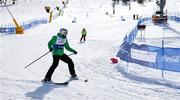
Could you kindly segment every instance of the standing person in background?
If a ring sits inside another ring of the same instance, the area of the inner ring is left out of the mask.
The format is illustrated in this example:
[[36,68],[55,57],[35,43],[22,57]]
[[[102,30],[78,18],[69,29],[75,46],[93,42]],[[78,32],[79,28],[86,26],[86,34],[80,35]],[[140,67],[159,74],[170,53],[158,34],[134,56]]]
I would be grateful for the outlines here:
[[81,43],[83,39],[85,43],[86,39],[87,32],[85,28],[83,28],[83,30],[81,32],[81,36],[80,43]]
[[135,16],[137,15],[133,14],[133,20],[135,20]]
[[61,60],[66,63],[68,64],[69,72],[71,76],[71,79],[78,79],[78,78],[75,72],[74,65],[73,61],[72,60],[69,56],[64,53],[64,48],[69,51],[75,53],[73,54],[77,54],[77,52],[69,46],[69,45],[68,41],[66,37],[68,32],[67,29],[63,28],[61,28],[59,32],[58,34],[57,32],[57,35],[52,37],[52,38],[48,43],[48,47],[50,52],[52,52],[53,58],[53,62],[51,66],[46,74],[44,80],[43,78],[42,82],[52,82],[51,79],[52,75],[54,71],[58,65],[59,64],[59,60]]
[[65,6],[62,7],[66,8],[67,6],[66,7],[67,1],[65,3],[65,0],[62,0],[62,4]]
[[139,17],[139,16],[138,13],[136,18],[138,21]]

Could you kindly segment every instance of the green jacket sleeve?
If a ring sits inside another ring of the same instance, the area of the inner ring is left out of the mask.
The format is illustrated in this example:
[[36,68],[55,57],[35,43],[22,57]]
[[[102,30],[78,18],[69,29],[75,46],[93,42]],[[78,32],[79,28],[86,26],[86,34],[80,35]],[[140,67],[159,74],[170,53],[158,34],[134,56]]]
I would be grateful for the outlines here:
[[48,41],[48,45],[49,51],[52,47],[54,43],[55,44],[57,38],[55,37],[57,36],[53,36],[49,42]]
[[70,47],[68,41],[69,40],[66,40],[65,47],[68,51],[72,52],[76,51]]

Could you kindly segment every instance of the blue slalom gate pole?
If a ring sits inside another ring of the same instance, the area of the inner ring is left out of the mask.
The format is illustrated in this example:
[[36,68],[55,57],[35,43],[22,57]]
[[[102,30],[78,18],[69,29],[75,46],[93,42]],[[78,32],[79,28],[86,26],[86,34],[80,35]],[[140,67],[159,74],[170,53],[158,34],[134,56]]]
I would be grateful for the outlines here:
[[[162,76],[164,79],[164,70],[165,66],[164,65],[164,60],[162,60]],[[164,38],[162,41],[162,58],[164,55]]]

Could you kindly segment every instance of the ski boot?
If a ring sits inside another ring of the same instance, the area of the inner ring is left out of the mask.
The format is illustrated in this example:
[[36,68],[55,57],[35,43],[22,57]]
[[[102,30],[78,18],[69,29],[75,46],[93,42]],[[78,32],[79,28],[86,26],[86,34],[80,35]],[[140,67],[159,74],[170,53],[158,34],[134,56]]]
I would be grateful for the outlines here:
[[72,74],[70,78],[72,80],[78,80],[78,78],[76,74]]
[[47,83],[53,83],[53,81],[51,79],[45,78],[40,82]]

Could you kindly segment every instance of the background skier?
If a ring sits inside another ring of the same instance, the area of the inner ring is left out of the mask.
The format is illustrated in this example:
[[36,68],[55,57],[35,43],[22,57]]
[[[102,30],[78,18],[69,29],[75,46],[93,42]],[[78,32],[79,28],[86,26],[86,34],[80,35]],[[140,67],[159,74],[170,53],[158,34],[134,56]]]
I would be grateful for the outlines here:
[[85,28],[83,28],[83,30],[81,32],[81,37],[80,41],[81,43],[83,39],[85,43],[86,39],[87,32]]

